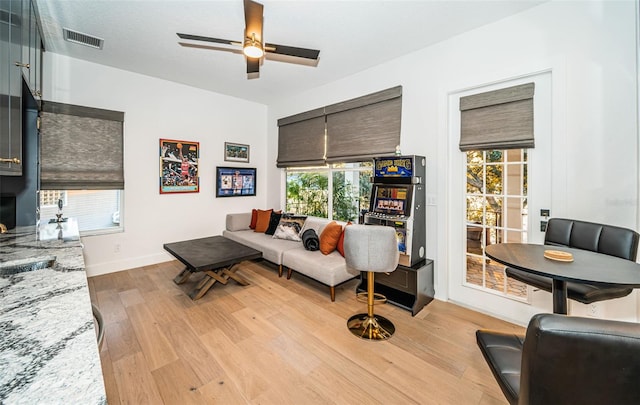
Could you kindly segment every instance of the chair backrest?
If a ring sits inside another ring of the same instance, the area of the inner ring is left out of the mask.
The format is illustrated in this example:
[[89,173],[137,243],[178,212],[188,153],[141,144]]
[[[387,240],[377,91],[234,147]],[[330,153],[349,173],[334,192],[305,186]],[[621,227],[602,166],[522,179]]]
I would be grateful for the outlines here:
[[552,218],[548,221],[545,236],[545,244],[550,245],[563,246],[592,251],[635,261],[636,259],[640,235],[636,232],[630,229],[620,227],[570,219]]
[[552,404],[640,404],[640,324],[591,318],[571,317],[553,314],[538,314],[533,317],[528,326],[522,351],[522,363],[518,404],[523,405]]
[[387,272],[394,271],[398,265],[399,259],[398,243],[397,242],[395,229],[387,226],[373,225],[350,225],[345,228],[344,250],[347,267],[360,271]]

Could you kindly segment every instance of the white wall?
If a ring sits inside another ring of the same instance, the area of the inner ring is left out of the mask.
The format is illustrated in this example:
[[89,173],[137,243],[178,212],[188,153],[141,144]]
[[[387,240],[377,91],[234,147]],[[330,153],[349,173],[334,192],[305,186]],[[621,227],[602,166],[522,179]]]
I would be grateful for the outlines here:
[[[163,250],[163,243],[219,234],[224,230],[225,213],[247,211],[252,208],[265,206],[267,192],[265,172],[266,156],[260,152],[266,149],[266,106],[158,79],[46,52],[45,59],[44,100],[121,111],[125,113],[124,150],[125,185],[123,210],[124,232],[113,234],[83,237],[85,262],[90,276],[171,260],[171,256]],[[159,138],[175,139],[200,142],[200,158],[199,163],[200,193],[159,195]],[[250,166],[258,168],[257,197],[215,198],[215,166]],[[250,144],[250,164],[235,164],[224,161],[223,146],[225,141]]]
[[[533,312],[549,311],[547,307],[530,306],[486,294],[478,299],[469,288],[466,294],[452,295],[449,283],[460,282],[451,279],[450,256],[462,250],[461,230],[451,228],[452,218],[463,214],[448,207],[463,195],[449,187],[453,177],[465,175],[454,158],[459,134],[450,134],[448,95],[462,90],[516,78],[542,71],[552,71],[552,149],[544,163],[552,168],[551,207],[530,206],[531,210],[550,207],[552,216],[563,216],[637,228],[638,162],[638,141],[636,91],[636,10],[634,1],[552,1],[515,16],[481,28],[322,87],[280,101],[269,106],[268,119],[268,162],[275,161],[277,154],[277,119],[286,116],[366,94],[400,84],[403,88],[403,104],[401,144],[403,152],[427,156],[427,196],[435,198],[436,204],[427,207],[427,257],[436,260],[435,288],[437,299],[449,300],[525,324]],[[282,186],[282,172],[268,164],[270,190]],[[283,206],[284,189],[280,188],[280,195],[268,194],[267,206]],[[615,317],[618,304],[605,304],[607,317]],[[638,318],[635,297],[623,307],[632,309],[633,317]],[[533,213],[530,222],[538,223]]]

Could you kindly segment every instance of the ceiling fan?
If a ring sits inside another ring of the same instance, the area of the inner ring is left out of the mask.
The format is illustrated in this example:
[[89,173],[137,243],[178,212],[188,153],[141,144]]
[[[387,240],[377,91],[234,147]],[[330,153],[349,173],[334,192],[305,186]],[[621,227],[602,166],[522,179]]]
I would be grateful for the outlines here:
[[[265,54],[279,55],[284,57],[274,58],[276,60],[297,63],[294,58],[300,58],[301,63],[314,66],[317,64],[320,51],[318,50],[266,43],[263,42],[263,5],[251,0],[244,0],[245,29],[243,42],[229,40],[182,33],[177,33],[179,38],[185,40],[202,41],[242,47],[242,52],[246,57],[247,69],[247,73],[250,78],[258,76],[261,61]],[[180,45],[193,47],[195,46],[187,43],[180,42]],[[225,48],[214,48],[212,47],[208,49],[221,50],[229,50]],[[291,56],[291,60],[287,59]]]

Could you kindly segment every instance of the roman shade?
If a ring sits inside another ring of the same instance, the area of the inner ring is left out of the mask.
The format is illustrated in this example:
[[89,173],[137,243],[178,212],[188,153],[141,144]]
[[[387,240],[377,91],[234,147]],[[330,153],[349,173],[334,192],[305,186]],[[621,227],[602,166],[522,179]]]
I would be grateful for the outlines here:
[[402,99],[402,87],[398,86],[371,94],[280,119],[278,120],[279,132],[277,167],[314,166],[335,162],[364,161],[376,156],[393,154],[400,143],[400,130]]
[[325,107],[327,134],[327,145],[326,158],[327,162],[337,162],[360,161],[383,155],[394,154],[396,146],[400,144],[401,111],[402,103],[402,86],[392,88],[340,103]]
[[124,189],[123,156],[123,129],[124,113],[120,112],[44,101],[41,116],[41,189],[57,190],[92,189]]
[[478,150],[534,148],[533,110],[534,82],[521,85],[472,95],[460,98],[461,124],[460,151]]
[[314,166],[325,164],[324,158],[325,152],[325,117],[323,108],[322,108],[284,118],[278,120],[279,131],[278,148],[277,167]]

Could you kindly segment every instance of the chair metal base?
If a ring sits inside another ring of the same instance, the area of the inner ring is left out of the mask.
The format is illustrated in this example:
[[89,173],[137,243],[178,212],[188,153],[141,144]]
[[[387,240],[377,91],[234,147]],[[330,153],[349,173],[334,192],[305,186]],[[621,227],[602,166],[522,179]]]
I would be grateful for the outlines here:
[[348,329],[356,336],[365,339],[378,341],[390,338],[395,333],[395,327],[391,321],[381,316],[377,315],[369,316],[368,314],[363,313],[351,316],[347,323]]

